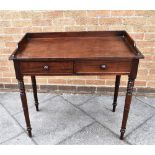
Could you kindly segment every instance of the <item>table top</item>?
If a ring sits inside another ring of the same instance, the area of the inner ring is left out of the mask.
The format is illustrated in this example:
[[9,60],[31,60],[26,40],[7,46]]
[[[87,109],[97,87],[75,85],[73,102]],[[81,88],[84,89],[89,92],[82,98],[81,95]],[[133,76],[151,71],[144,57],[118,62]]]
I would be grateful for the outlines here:
[[80,59],[131,59],[138,59],[143,58],[143,56],[139,51],[135,45],[135,43],[131,37],[124,31],[100,31],[96,32],[69,32],[47,33],[27,33],[23,38],[18,44],[18,49],[16,50],[11,58],[19,59],[23,60],[24,59]]

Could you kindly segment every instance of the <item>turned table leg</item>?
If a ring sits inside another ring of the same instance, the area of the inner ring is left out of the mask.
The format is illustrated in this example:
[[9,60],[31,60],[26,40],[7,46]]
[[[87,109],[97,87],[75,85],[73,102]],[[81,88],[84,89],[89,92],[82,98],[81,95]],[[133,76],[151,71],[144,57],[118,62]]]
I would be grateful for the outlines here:
[[39,111],[39,106],[37,93],[37,89],[36,80],[35,76],[31,76],[32,85],[34,98],[35,101],[36,111]]
[[113,112],[115,112],[117,104],[117,100],[119,88],[121,75],[116,75],[115,86],[114,96],[113,103]]
[[33,137],[32,136],[31,130],[32,130],[29,117],[29,113],[28,109],[27,100],[26,96],[24,83],[23,78],[17,79],[18,81],[18,82],[20,93],[21,100],[24,113],[26,124],[29,137]]
[[121,132],[120,139],[123,140],[124,135],[126,128],[127,121],[130,108],[130,107],[132,96],[133,89],[134,85],[134,80],[136,80],[129,77],[128,81],[127,90],[125,101],[124,112],[123,113],[123,117],[122,124],[120,132]]

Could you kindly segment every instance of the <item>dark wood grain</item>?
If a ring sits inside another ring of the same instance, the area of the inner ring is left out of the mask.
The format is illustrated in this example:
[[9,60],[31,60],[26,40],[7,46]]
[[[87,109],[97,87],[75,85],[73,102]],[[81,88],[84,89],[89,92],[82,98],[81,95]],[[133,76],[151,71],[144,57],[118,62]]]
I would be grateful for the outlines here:
[[[43,58],[41,57],[48,58],[68,58],[72,59],[77,58],[87,58],[88,56],[91,58],[96,57],[100,58],[104,56],[105,57],[123,57],[133,58],[135,55],[133,54],[120,36],[115,37],[109,36],[111,37],[84,37],[86,38],[80,37],[73,37],[53,38],[33,38],[28,41],[26,46],[24,50],[20,52],[17,56],[17,58],[28,58],[29,56],[32,58]],[[118,53],[118,55],[115,54]]]
[[32,130],[29,117],[29,113],[28,109],[27,100],[26,96],[24,83],[23,78],[19,79],[18,80],[17,78],[19,87],[21,100],[22,101],[22,105],[24,113],[26,124],[29,137],[32,137],[31,129]]
[[113,112],[115,112],[117,104],[117,100],[119,89],[120,81],[121,75],[116,75],[115,86],[114,94],[113,105]]
[[129,112],[132,98],[133,89],[135,80],[137,75],[139,60],[134,60],[132,64],[132,66],[130,74],[128,78],[127,90],[126,95],[124,109],[123,115],[122,124],[120,132],[121,132],[120,139],[123,140],[126,128],[128,117]]
[[127,91],[125,100],[125,104],[124,108],[123,117],[122,124],[120,132],[121,132],[120,139],[123,140],[124,135],[126,128],[127,121],[130,108],[131,101],[132,97],[133,88],[134,84],[134,79],[132,79],[129,77],[127,88]]
[[[104,73],[109,74],[129,74],[131,69],[131,64],[133,63],[126,61],[121,61],[123,62],[119,61],[120,62],[116,61],[77,61],[75,64],[75,72],[78,74],[106,74]],[[100,67],[103,65],[107,66],[104,68]]]
[[95,31],[91,32],[90,31],[86,32],[66,32],[28,33],[22,38],[18,44],[17,48],[8,59],[13,60],[17,80],[18,80],[24,114],[28,132],[30,137],[32,136],[31,132],[31,128],[28,109],[24,85],[23,76],[27,75],[31,77],[34,96],[36,108],[38,111],[38,105],[37,88],[35,76],[37,75],[48,76],[48,75],[53,76],[57,75],[61,76],[68,75],[76,76],[85,75],[104,75],[109,74],[116,75],[115,90],[114,94],[113,107],[114,112],[117,104],[117,99],[119,88],[120,79],[121,75],[128,75],[129,77],[125,102],[122,122],[120,139],[123,139],[126,128],[127,121],[132,97],[132,93],[135,79],[136,79],[138,69],[139,59],[145,58],[138,49],[134,41],[126,31]]
[[36,111],[39,111],[39,106],[37,93],[37,89],[36,80],[35,76],[31,76],[32,85],[34,98],[35,103]]
[[[129,36],[125,31],[111,31],[107,32],[105,31],[101,31],[99,32],[69,32],[63,33],[59,32],[55,33],[30,33],[26,34],[24,38],[20,42],[18,46],[19,46],[19,48],[14,55],[16,56],[14,57],[10,57],[10,59],[18,59],[27,60],[33,59],[43,60],[65,59],[104,59],[102,60],[116,58],[117,56],[117,59],[136,59],[143,58],[143,55],[135,48],[134,47],[135,43],[132,42],[130,37]],[[132,46],[132,50],[131,48],[130,46]]]
[[70,75],[68,74],[73,74],[73,62],[68,61],[64,62],[65,61],[61,62],[57,61],[58,62],[35,62],[25,61],[21,63],[21,70],[22,74],[27,75],[34,75],[32,74],[39,75],[50,75],[54,74],[55,76],[55,74],[60,75],[58,74],[62,75],[64,74]]

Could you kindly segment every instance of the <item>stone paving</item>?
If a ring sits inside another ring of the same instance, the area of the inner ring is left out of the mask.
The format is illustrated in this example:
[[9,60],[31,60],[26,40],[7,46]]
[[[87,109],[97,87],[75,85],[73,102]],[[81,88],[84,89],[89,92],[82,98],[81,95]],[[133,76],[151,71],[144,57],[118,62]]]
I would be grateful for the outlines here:
[[119,140],[120,129],[122,117],[125,96],[118,96],[118,104],[117,109],[115,113],[112,112],[112,105],[113,97],[109,95],[83,94],[73,94],[65,93],[61,94],[47,93],[38,93],[40,111],[36,112],[34,105],[33,94],[30,92],[27,93],[28,103],[33,137],[29,138],[25,129],[25,123],[24,116],[22,110],[20,98],[18,92],[0,92],[0,145],[37,145],[41,144],[74,145],[103,145],[101,144],[118,145],[155,144],[155,97],[151,97],[133,96],[133,98],[126,131],[124,141]]

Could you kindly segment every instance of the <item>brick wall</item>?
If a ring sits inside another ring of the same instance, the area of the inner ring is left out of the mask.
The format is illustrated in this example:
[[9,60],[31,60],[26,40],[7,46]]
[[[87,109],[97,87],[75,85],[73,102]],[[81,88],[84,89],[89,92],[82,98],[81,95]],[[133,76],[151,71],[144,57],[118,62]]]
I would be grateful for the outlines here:
[[[18,41],[20,40],[24,33],[29,32],[69,31],[106,30],[126,30],[135,40],[137,45],[144,55],[146,60],[141,60],[140,63],[138,75],[136,82],[136,87],[143,88],[155,88],[155,11],[111,11],[105,10],[107,11],[0,11],[0,87],[4,88],[8,85],[13,84],[17,84],[15,77],[14,70],[12,62],[8,61],[8,57],[12,52],[15,48]],[[54,77],[37,77],[37,81],[39,85],[59,85],[92,86],[113,86],[115,77],[113,76],[70,76],[60,77],[56,76]],[[121,82],[121,86],[126,86],[127,76],[122,76]],[[29,77],[25,77],[25,83],[30,84],[31,82]]]

